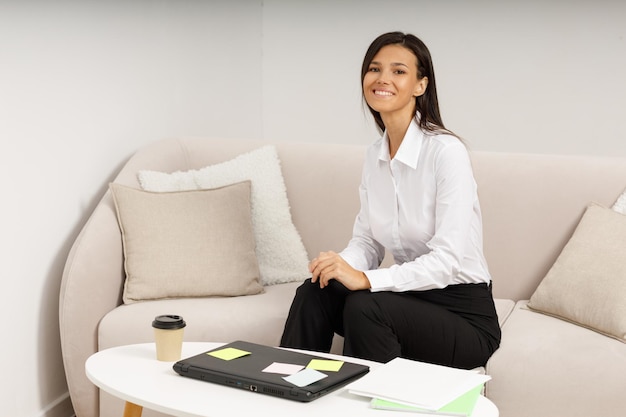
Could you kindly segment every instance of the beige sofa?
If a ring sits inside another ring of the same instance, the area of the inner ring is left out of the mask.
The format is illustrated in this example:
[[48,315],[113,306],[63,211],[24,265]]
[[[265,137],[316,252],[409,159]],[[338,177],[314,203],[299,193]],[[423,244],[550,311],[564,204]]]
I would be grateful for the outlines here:
[[[610,207],[626,186],[626,159],[471,152],[483,211],[486,256],[493,276],[496,303],[503,334],[501,347],[487,364],[487,371],[493,378],[485,393],[498,407],[502,417],[603,416],[624,415],[622,395],[626,390],[626,344],[573,324],[525,309],[525,304],[549,269],[572,234],[587,204],[593,200]],[[84,362],[93,352],[118,345],[152,341],[151,321],[157,314],[172,313],[183,315],[188,324],[185,335],[187,341],[227,341],[242,339],[272,345],[278,344],[286,315],[298,282],[268,286],[263,294],[238,297],[164,300],[122,305],[123,267],[122,241],[111,196],[107,191],[77,238],[69,255],[63,277],[60,299],[60,325],[63,356],[71,398],[78,417],[114,416],[122,413],[122,402],[100,392],[85,377]],[[341,250],[349,239],[354,218],[359,206],[357,189],[366,146],[276,142],[294,223],[310,256],[327,249]],[[271,142],[198,138],[160,141],[140,149],[123,168],[114,181],[139,188],[136,172],[145,169],[169,172],[199,168],[232,158]],[[338,337],[332,351],[340,352],[341,341]],[[157,415],[145,410],[144,415]]]

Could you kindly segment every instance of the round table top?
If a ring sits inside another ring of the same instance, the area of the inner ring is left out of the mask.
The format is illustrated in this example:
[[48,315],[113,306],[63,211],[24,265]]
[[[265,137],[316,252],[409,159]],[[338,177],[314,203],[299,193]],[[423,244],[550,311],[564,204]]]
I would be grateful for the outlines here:
[[[369,407],[369,398],[351,394],[345,386],[312,402],[303,403],[260,394],[254,394],[243,390],[179,376],[172,368],[173,362],[156,361],[156,352],[154,342],[116,347],[95,353],[86,362],[85,367],[88,378],[101,389],[121,399],[150,409],[180,417],[205,417],[231,415],[253,415],[261,410],[271,410],[272,417],[293,416],[353,415],[356,411],[359,416],[374,415],[378,417],[399,416],[397,411],[376,410]],[[190,357],[223,345],[223,343],[185,342],[183,346],[182,357]],[[489,400],[481,395],[476,405],[472,417],[498,417],[498,408]],[[315,352],[315,355],[349,362],[364,364],[374,370],[380,363],[335,355]],[[410,413],[417,416],[421,413]]]

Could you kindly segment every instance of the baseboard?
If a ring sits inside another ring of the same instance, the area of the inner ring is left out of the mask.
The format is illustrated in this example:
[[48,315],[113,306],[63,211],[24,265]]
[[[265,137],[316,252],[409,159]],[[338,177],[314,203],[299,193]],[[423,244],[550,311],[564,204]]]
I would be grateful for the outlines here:
[[69,393],[65,393],[65,394],[58,398],[47,406],[39,415],[39,417],[75,417],[75,415],[71,401]]

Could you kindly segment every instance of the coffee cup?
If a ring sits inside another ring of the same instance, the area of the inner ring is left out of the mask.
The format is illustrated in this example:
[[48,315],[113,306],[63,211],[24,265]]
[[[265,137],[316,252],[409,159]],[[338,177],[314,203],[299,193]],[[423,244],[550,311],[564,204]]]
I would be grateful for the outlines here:
[[182,317],[177,315],[158,315],[152,323],[156,347],[156,352],[157,360],[162,361],[178,361],[181,357],[184,328],[186,324]]

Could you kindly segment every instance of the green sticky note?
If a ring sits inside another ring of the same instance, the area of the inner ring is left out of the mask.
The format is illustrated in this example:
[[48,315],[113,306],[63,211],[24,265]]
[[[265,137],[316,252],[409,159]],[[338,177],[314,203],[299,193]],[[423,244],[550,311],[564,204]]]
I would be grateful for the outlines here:
[[207,354],[223,360],[227,360],[227,361],[239,358],[250,354],[250,352],[244,351],[239,349],[228,347],[230,348],[225,348],[217,351],[207,352]]
[[331,360],[312,359],[306,368],[308,368],[320,371],[330,371],[335,372],[339,371],[342,366],[344,362],[343,361]]

